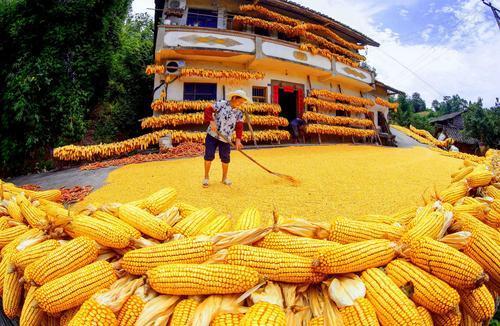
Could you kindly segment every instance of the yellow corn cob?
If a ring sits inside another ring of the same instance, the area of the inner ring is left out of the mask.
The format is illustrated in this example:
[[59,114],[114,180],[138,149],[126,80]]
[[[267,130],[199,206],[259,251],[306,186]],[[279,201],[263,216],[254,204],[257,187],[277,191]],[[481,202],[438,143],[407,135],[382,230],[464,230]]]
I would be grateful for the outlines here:
[[199,304],[198,300],[190,299],[184,299],[176,305],[175,309],[174,309],[170,323],[170,326],[179,326],[190,325],[194,316],[194,313]]
[[477,228],[469,228],[471,235],[468,240],[467,245],[464,247],[463,252],[464,253],[478,263],[487,273],[492,281],[500,285],[500,266],[499,262],[500,252],[500,247],[489,235],[484,233],[481,228],[475,227]]
[[244,314],[240,313],[224,313],[216,316],[212,321],[210,325],[211,326],[239,326],[242,318],[243,318]]
[[40,285],[44,284],[50,281],[77,270],[82,267],[95,261],[98,255],[98,248],[94,240],[84,237],[78,237],[57,248],[44,257],[29,265],[26,270],[30,269],[30,279]]
[[484,204],[484,203],[476,199],[477,198],[466,196],[468,197],[461,198],[463,199],[456,203],[462,205],[473,205]]
[[3,293],[2,298],[3,306],[3,310],[6,316],[11,319],[15,317],[20,315],[22,306],[21,303],[23,289],[23,285],[19,281],[20,277],[18,273],[12,264],[12,256],[10,255],[6,258],[8,259],[7,266],[3,282]]
[[147,302],[151,301],[152,299],[156,297],[156,293],[152,291],[149,291],[149,287],[143,285],[137,289],[133,295],[129,297],[120,310],[118,316],[118,322],[119,326],[134,326],[137,320],[141,314]]
[[412,263],[456,288],[465,289],[473,289],[483,284],[488,279],[482,267],[463,253],[445,244],[427,237],[423,237],[412,242],[409,248],[406,252]]
[[315,283],[323,280],[324,275],[313,270],[312,264],[313,260],[309,258],[302,257],[291,254],[273,250],[245,245],[234,245],[229,248],[225,261],[232,265],[246,266],[255,270],[270,280],[291,283]]
[[188,216],[192,213],[198,210],[198,208],[189,204],[178,202],[180,203],[177,203],[173,206],[177,206],[179,210],[179,212],[182,218],[184,218]]
[[427,216],[431,213],[434,212],[435,208],[433,204],[432,203],[425,206],[421,207],[417,209],[415,217],[406,225],[407,229],[411,229],[412,228],[417,224],[421,222],[426,220]]
[[495,303],[494,299],[489,291],[485,285],[471,291],[460,291],[461,305],[467,314],[471,316],[476,322],[484,322],[488,321],[492,318],[495,313]]
[[123,256],[122,263],[122,268],[133,275],[143,275],[149,270],[162,264],[183,263],[202,263],[215,253],[212,241],[204,241],[199,239],[189,238],[185,238],[143,248],[129,251]]
[[393,225],[389,225],[381,223],[363,222],[341,218],[336,218],[331,223],[328,240],[344,244],[374,239],[384,239],[397,240],[402,236],[403,230],[401,227]]
[[139,296],[133,295],[126,302],[120,311],[118,317],[118,325],[123,326],[133,326],[142,311],[144,307],[145,303]]
[[130,239],[138,239],[141,237],[141,233],[133,227],[114,216],[106,212],[102,211],[94,211],[91,216],[96,219],[108,223],[112,225],[116,228],[120,228],[122,230],[127,233]]
[[62,195],[61,191],[57,189],[53,189],[41,191],[37,191],[25,190],[23,188],[23,192],[32,199],[35,200],[41,200],[41,199],[50,201],[54,202],[59,201]]
[[470,166],[466,167],[464,167],[459,170],[451,175],[452,179],[452,182],[456,182],[459,181],[469,174],[474,170],[474,167]]
[[432,316],[429,311],[425,308],[421,306],[418,306],[417,309],[422,321],[422,326],[433,326],[434,324],[432,318]]
[[0,231],[7,229],[11,227],[10,223],[11,219],[5,216],[1,216],[3,217],[0,217]]
[[416,303],[437,314],[445,313],[456,307],[460,301],[460,297],[457,291],[441,280],[406,261],[398,259],[389,263],[385,269],[386,273],[397,286],[401,287],[411,282],[413,286],[413,291],[412,300]]
[[225,232],[230,231],[231,227],[231,222],[230,218],[226,215],[221,215],[215,218],[200,230],[200,234],[212,236],[221,233]]
[[127,247],[130,243],[129,233],[124,229],[120,227],[101,220],[96,219],[89,216],[80,215],[76,217],[68,224],[64,228],[65,231],[74,238],[80,236],[85,236],[96,241],[98,243],[107,247],[121,249]]
[[404,209],[394,214],[390,215],[391,218],[393,218],[400,223],[404,225],[406,225],[416,216],[417,206],[412,206]]
[[135,206],[126,204],[119,207],[118,211],[118,215],[120,219],[138,230],[143,233],[155,239],[160,240],[165,240],[170,238],[172,229],[167,223],[157,218],[146,211]]
[[240,322],[240,326],[285,326],[286,322],[285,313],[282,308],[275,304],[270,303],[262,301],[257,303],[250,307],[250,308],[243,317]]
[[79,307],[78,307],[67,310],[65,310],[62,314],[60,320],[60,326],[68,326],[74,316],[75,316],[79,309]]
[[308,258],[313,258],[317,257],[319,250],[323,248],[333,248],[340,245],[338,243],[331,241],[307,238],[297,236],[282,232],[272,232],[268,234],[261,240],[254,244],[255,246],[275,250]]
[[463,182],[459,182],[454,184],[453,184],[448,187],[437,194],[437,198],[441,201],[443,202],[447,202],[453,204],[459,200],[460,199],[466,196],[469,190],[467,183]]
[[0,247],[4,247],[16,238],[29,230],[27,226],[23,225],[19,225],[0,231]]
[[497,229],[500,228],[500,208],[498,202],[500,200],[495,200],[495,202],[491,205],[489,210],[485,216],[481,218],[480,219],[486,224]]
[[34,293],[38,287],[31,286],[26,295],[22,309],[19,324],[22,326],[40,325],[45,317],[45,313],[37,306],[34,300]]
[[158,215],[166,210],[171,207],[177,195],[176,189],[170,188],[164,188],[147,197],[143,202],[143,206],[148,210],[154,215]]
[[40,209],[36,207],[26,199],[20,201],[19,205],[23,216],[31,227],[36,228],[42,229],[46,229],[49,223],[45,212]]
[[29,247],[25,249],[14,254],[13,259],[13,263],[18,269],[23,270],[27,267],[26,266],[47,255],[54,250],[59,247],[59,242],[56,240],[50,239],[52,240],[47,240]]
[[367,215],[359,216],[354,217],[355,220],[363,222],[380,223],[392,225],[396,223],[400,223],[394,217],[387,215],[382,215],[371,214]]
[[488,208],[487,207],[484,203],[481,203],[477,204],[468,204],[458,205],[454,207],[452,212],[455,214],[460,213],[465,213],[470,214],[475,217],[479,219],[484,220],[486,216]]
[[366,297],[373,306],[379,319],[383,325],[421,325],[421,319],[415,305],[382,270],[375,268],[369,268],[360,275],[366,287]]
[[11,260],[13,253],[14,252],[10,251],[4,254],[2,259],[0,263],[0,296],[3,292],[3,288],[5,276],[7,272],[11,262]]
[[91,298],[85,301],[69,323],[68,326],[93,325],[113,325],[117,326],[118,322],[112,310],[108,307],[100,304]]
[[421,219],[414,224],[406,233],[401,240],[402,243],[408,243],[415,239],[425,236],[429,237],[433,239],[437,239],[441,237],[449,224],[448,220],[442,213],[438,212],[432,212]]
[[447,313],[438,315],[433,314],[432,316],[433,320],[435,326],[459,326],[461,321],[461,314],[457,306],[456,308]]
[[483,326],[484,324],[485,323],[475,321],[473,318],[462,309],[461,313],[461,317],[460,326]]
[[473,172],[468,175],[467,174],[466,180],[469,186],[469,187],[474,188],[488,186],[491,182],[493,177],[493,173],[483,168],[476,168]]
[[365,298],[357,298],[353,306],[350,306],[340,309],[340,312],[344,326],[355,326],[359,325],[368,326],[375,326],[379,325],[379,324],[375,310],[371,303]]
[[[323,326],[325,325],[325,321],[323,316],[319,316],[312,319],[308,322],[307,326]],[[348,324],[344,323],[347,325],[350,325]]]
[[34,296],[40,307],[47,312],[53,314],[76,307],[82,304],[93,295],[97,292],[108,287],[117,280],[114,270],[111,264],[105,261],[98,261],[46,283],[36,290]]
[[21,210],[19,206],[16,202],[15,200],[10,200],[7,205],[6,208],[8,213],[12,219],[19,222],[23,222],[24,219],[22,215]]
[[37,239],[41,240],[44,236],[44,232],[41,230],[34,228],[36,229],[30,229],[25,232],[17,237],[4,247],[2,248],[1,253],[3,254],[7,251],[11,251],[17,252],[17,248],[20,244],[26,240],[37,240]]
[[355,272],[359,272],[370,268],[383,266],[390,262],[396,255],[396,245],[388,240],[380,239],[368,240],[344,245],[333,248],[329,248],[321,249],[317,258],[313,263],[317,271],[328,274],[335,274]]
[[469,214],[463,213],[454,214],[454,222],[450,228],[450,230],[455,231],[469,231],[478,229],[481,233],[486,234],[489,238],[494,239],[496,243],[500,245],[500,232],[493,228],[483,223]]
[[206,264],[202,265],[192,264],[169,264],[156,267],[147,272],[148,282],[151,287],[156,291],[163,294],[180,295],[197,295],[220,294],[242,293],[248,290],[254,286],[259,282],[259,276],[257,272],[247,267],[221,264]]
[[489,197],[491,197],[495,199],[500,199],[500,190],[495,187],[496,186],[491,185],[484,188],[483,189],[485,194]]
[[479,164],[475,162],[467,159],[465,159],[464,162],[463,161],[465,167],[470,166],[476,166]]
[[257,209],[253,208],[248,208],[243,211],[243,212],[239,217],[236,222],[236,224],[234,228],[234,230],[243,230],[256,228],[261,226],[262,224],[262,220],[260,212]]
[[175,224],[174,229],[174,233],[178,233],[182,234],[187,237],[199,235],[203,227],[212,221],[216,216],[216,211],[212,208],[208,207],[206,208],[200,209],[192,213],[188,216]]

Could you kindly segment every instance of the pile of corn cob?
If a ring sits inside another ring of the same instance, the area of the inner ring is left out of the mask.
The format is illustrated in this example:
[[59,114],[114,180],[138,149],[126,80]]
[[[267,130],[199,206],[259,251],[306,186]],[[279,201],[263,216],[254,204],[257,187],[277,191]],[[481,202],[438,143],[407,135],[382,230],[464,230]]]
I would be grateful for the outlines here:
[[372,215],[349,219],[337,216],[328,222],[313,222],[303,219],[283,217],[276,213],[267,222],[256,209],[248,209],[234,221],[210,208],[198,208],[176,201],[176,190],[165,188],[141,200],[122,204],[114,203],[72,211],[56,203],[61,193],[57,191],[28,191],[0,181],[0,255],[0,288],[4,312],[10,319],[19,316],[21,325],[368,325],[480,325],[490,320],[495,312],[495,301],[500,291],[500,235],[500,190],[495,182],[500,176],[500,155],[495,151],[489,151],[484,165],[466,161],[463,168],[453,174],[449,188],[437,191],[423,207],[411,207],[388,216]]

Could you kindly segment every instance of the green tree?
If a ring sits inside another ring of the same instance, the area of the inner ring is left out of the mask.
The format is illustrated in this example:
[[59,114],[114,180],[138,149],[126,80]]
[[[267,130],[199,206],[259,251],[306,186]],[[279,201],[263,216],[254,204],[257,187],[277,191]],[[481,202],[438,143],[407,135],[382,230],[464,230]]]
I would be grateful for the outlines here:
[[463,115],[464,123],[464,132],[467,136],[475,138],[479,140],[490,147],[499,148],[500,142],[500,107],[493,107],[489,109],[483,107],[481,98],[477,103],[472,103]]
[[433,101],[432,106],[436,112],[438,116],[464,110],[468,107],[468,102],[464,99],[457,95],[447,96],[443,97],[443,101],[439,102],[437,101]]
[[416,113],[425,111],[426,109],[426,105],[425,101],[421,98],[421,95],[417,92],[416,92],[412,94],[411,100],[410,100],[413,107],[413,111]]
[[94,141],[108,142],[113,140],[135,136],[141,131],[139,119],[151,114],[150,106],[152,98],[153,77],[144,73],[145,66],[151,63],[153,55],[153,39],[154,27],[152,19],[146,14],[128,16],[119,35],[121,45],[113,55],[110,76],[103,102],[96,111]]
[[130,6],[131,0],[100,1],[96,0],[50,1],[37,1],[13,0],[0,2],[0,163],[0,174],[12,174],[24,172],[27,167],[36,168],[36,162],[50,159],[50,151],[53,147],[80,141],[86,132],[89,113],[103,96],[109,79],[110,65],[113,55],[120,43],[119,34],[124,19]]

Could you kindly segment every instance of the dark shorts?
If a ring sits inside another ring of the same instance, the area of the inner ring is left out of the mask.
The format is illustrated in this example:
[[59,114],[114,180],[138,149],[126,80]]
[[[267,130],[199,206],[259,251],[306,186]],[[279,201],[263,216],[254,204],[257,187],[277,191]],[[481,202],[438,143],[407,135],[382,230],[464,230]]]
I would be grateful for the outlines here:
[[215,153],[218,146],[219,152],[219,157],[223,163],[230,163],[230,144],[219,140],[208,134],[207,134],[205,142],[205,152],[204,159],[207,161],[213,161],[215,158]]

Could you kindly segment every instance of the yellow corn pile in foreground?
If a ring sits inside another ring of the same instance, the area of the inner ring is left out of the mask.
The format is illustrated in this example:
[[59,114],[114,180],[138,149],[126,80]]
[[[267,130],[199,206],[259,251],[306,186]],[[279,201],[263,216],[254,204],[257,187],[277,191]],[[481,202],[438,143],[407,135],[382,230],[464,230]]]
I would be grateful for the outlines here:
[[500,213],[498,180],[500,153],[490,150],[483,165],[464,162],[464,167],[453,174],[449,187],[433,194],[425,207],[410,207],[387,216],[373,215],[360,216],[357,221],[336,217],[328,223],[274,215],[272,219],[256,208],[249,208],[239,217],[233,218],[210,207],[200,208],[176,201],[176,190],[167,187],[135,202],[113,203],[70,211],[51,200],[41,199],[36,192],[20,193],[19,188],[1,181],[0,190],[0,290],[5,316],[19,318],[21,325],[285,325],[482,325],[493,319],[500,288],[500,235],[496,218]]

